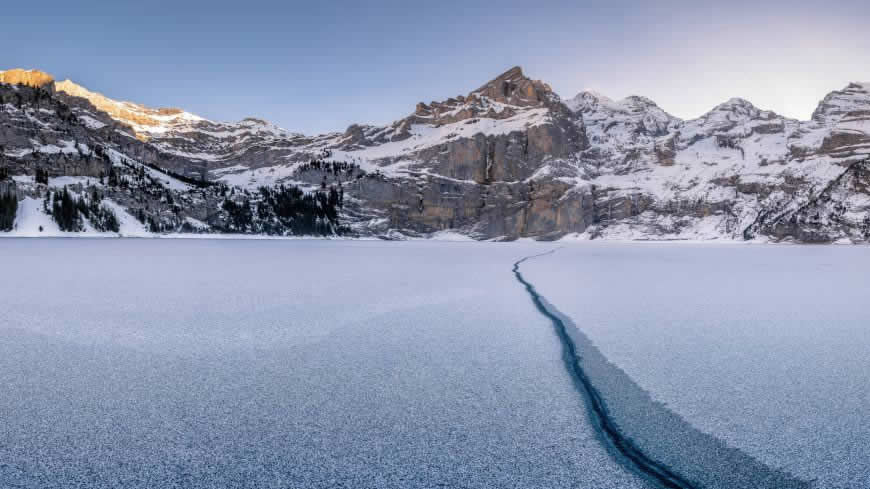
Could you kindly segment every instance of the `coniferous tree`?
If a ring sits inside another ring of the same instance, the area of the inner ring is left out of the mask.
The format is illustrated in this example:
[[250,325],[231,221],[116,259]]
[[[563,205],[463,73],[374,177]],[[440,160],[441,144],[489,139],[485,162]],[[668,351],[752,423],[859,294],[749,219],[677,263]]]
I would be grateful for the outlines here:
[[52,216],[62,231],[69,232],[77,232],[83,230],[82,220],[80,214],[80,205],[77,200],[71,195],[65,186],[62,192],[54,194],[53,199]]
[[41,184],[48,184],[49,177],[47,171],[41,168],[37,168],[35,175],[35,182]]
[[18,200],[17,195],[13,192],[8,192],[0,195],[0,231],[11,231],[14,225],[17,213],[18,205]]

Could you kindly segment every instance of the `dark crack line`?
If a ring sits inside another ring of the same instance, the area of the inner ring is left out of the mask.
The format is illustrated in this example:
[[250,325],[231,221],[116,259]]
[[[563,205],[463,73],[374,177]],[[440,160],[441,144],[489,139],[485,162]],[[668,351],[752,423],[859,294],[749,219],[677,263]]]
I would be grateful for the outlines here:
[[522,258],[513,264],[513,272],[518,280],[525,288],[539,312],[551,321],[563,347],[563,361],[577,388],[585,397],[600,436],[608,446],[611,452],[617,454],[620,462],[663,488],[674,489],[696,489],[696,486],[672,471],[666,466],[653,460],[645,454],[629,439],[620,432],[614,420],[610,418],[603,400],[580,365],[576,346],[568,333],[565,323],[548,309],[532,284],[524,279],[519,270],[521,264],[525,261],[555,253],[555,249],[548,252]]

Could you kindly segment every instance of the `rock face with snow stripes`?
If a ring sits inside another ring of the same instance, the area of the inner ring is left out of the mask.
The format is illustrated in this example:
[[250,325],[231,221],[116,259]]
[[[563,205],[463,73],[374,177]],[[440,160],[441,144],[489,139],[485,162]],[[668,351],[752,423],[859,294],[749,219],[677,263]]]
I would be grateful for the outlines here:
[[[207,180],[254,194],[259,186],[294,185],[310,191],[336,186],[346,195],[343,217],[355,234],[397,237],[430,236],[441,231],[459,232],[478,239],[553,238],[791,240],[816,242],[867,241],[870,208],[864,159],[870,154],[870,87],[855,83],[824,98],[810,121],[796,121],[756,107],[744,99],[731,99],[695,120],[676,119],[646,97],[634,96],[617,101],[589,91],[563,102],[546,83],[530,79],[516,66],[471,92],[439,102],[419,103],[409,115],[386,126],[355,124],[344,132],[310,136],[290,132],[255,118],[233,123],[212,122],[179,109],[151,109],[135,103],[115,101],[67,81],[55,83],[49,75],[34,71],[0,71],[0,159],[22,185],[38,166],[49,168],[53,176],[76,177],[106,175],[106,161],[89,156],[97,145],[115,158],[192,181]],[[219,229],[222,211],[201,206],[194,220],[209,229]]]

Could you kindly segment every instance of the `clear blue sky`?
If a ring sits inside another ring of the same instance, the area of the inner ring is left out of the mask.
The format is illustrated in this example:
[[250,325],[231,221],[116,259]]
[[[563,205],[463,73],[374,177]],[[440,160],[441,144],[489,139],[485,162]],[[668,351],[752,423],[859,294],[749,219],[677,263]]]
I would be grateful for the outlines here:
[[343,129],[352,122],[386,123],[409,114],[417,101],[429,101],[466,93],[513,65],[522,65],[529,76],[547,81],[565,98],[589,87],[615,98],[636,94],[648,96],[674,115],[690,118],[735,95],[790,116],[807,118],[817,102],[828,91],[842,88],[848,81],[870,81],[870,3],[865,0],[717,2],[664,0],[554,1],[325,1],[216,0],[202,1],[65,1],[4,2],[0,40],[2,69],[17,67],[42,69],[113,97],[156,106],[177,106],[212,119],[237,120],[249,115],[269,119],[288,129],[309,133]]

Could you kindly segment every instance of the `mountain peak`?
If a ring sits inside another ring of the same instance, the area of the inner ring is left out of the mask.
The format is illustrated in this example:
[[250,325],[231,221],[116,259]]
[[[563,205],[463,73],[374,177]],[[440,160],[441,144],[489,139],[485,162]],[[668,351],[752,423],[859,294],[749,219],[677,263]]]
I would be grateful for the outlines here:
[[492,80],[492,82],[507,81],[512,81],[525,80],[527,79],[524,74],[522,68],[519,66],[514,66]]
[[51,84],[54,80],[53,76],[47,73],[37,70],[12,69],[5,71],[0,71],[0,83],[15,85],[23,85],[36,88]]
[[571,99],[565,102],[571,111],[585,113],[603,108],[611,112],[619,112],[622,108],[617,102],[603,94],[594,90],[584,90]]
[[658,108],[658,105],[654,101],[647,97],[638,95],[631,95],[620,101],[625,105],[630,107],[645,108]]
[[842,90],[829,93],[820,103],[812,115],[812,120],[823,123],[835,123],[851,112],[857,110],[865,111],[870,110],[870,82],[866,83],[851,82],[847,87]]
[[728,109],[739,107],[752,108],[757,108],[751,102],[743,98],[737,97],[733,97],[723,103],[719,105],[715,108]]
[[709,119],[718,120],[723,118],[728,119],[733,117],[744,118],[755,118],[762,114],[774,114],[768,111],[763,111],[747,100],[739,97],[734,97],[720,104],[719,104],[702,116],[703,119]]
[[607,112],[641,113],[655,111],[664,113],[656,103],[647,97],[636,95],[632,95],[618,101],[610,98],[594,90],[584,90],[572,99],[566,101],[566,105],[574,112],[587,113],[591,111],[603,110]]
[[[507,119],[527,109],[551,108],[557,105],[558,97],[546,83],[528,78],[524,75],[521,67],[516,65],[466,96],[452,97],[442,102],[418,103],[409,121],[413,123],[421,123],[437,125],[447,124],[479,117],[494,119]],[[397,127],[408,121],[396,121]]]
[[541,104],[552,99],[555,95],[549,85],[539,80],[532,80],[525,76],[521,67],[515,66],[490,81],[468,96],[486,97],[493,101],[505,104],[524,107]]
[[70,95],[84,98],[88,98],[94,95],[98,95],[68,79],[62,81],[54,83],[56,91],[66,93]]

